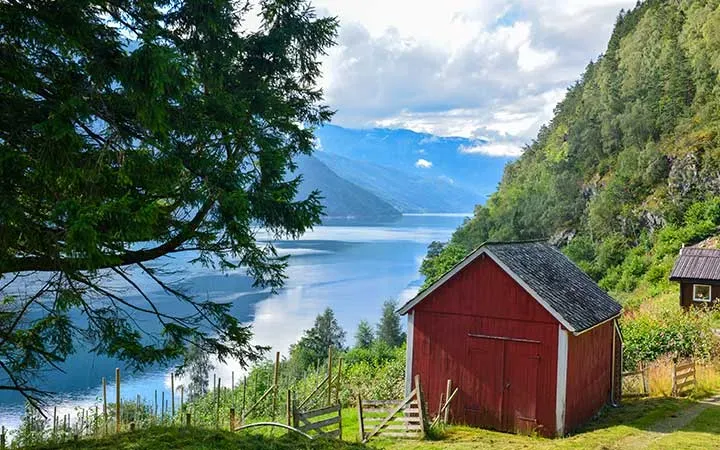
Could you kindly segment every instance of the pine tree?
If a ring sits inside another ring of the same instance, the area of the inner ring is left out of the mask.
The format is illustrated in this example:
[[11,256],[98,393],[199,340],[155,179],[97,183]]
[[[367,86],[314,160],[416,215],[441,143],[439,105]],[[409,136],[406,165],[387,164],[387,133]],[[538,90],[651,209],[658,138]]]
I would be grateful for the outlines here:
[[397,302],[393,300],[387,300],[383,305],[382,316],[380,321],[377,326],[377,331],[376,338],[378,342],[384,343],[391,347],[396,347],[402,345],[405,340],[405,333],[403,333],[400,324],[400,315],[396,312],[397,306]]
[[205,351],[195,343],[188,346],[186,351],[184,363],[180,370],[178,370],[178,375],[187,375],[188,379],[188,399],[191,400],[205,395],[208,391],[210,372],[215,368],[211,361],[210,354]]
[[339,325],[331,308],[326,308],[324,312],[318,315],[315,320],[313,327],[306,331],[300,341],[291,348],[291,356],[299,362],[300,367],[305,368],[316,365],[325,360],[328,354],[328,349],[340,350],[344,348],[345,332]]
[[361,320],[358,326],[355,336],[356,343],[355,344],[355,348],[367,348],[371,347],[374,341],[374,336],[372,328],[369,322],[365,320]]
[[[337,20],[331,17],[318,18],[307,0],[263,0],[253,10],[233,0],[197,1],[51,1],[0,2],[0,263],[0,304],[0,370],[1,388],[19,391],[38,406],[34,384],[48,367],[57,367],[75,350],[85,348],[120,359],[136,369],[158,363],[165,364],[183,355],[186,342],[201,339],[203,350],[244,363],[257,359],[262,350],[250,344],[251,330],[230,313],[230,304],[195,298],[183,292],[172,275],[163,272],[150,262],[176,252],[195,251],[193,260],[220,268],[244,268],[257,285],[277,289],[283,284],[287,259],[278,257],[272,245],[255,239],[256,226],[267,229],[275,237],[297,237],[320,220],[322,208],[318,191],[297,199],[299,182],[293,159],[314,149],[314,129],[332,118],[320,87],[320,58],[336,38]],[[145,281],[151,280],[179,304],[158,309]],[[22,272],[38,272],[37,289],[24,295],[10,295],[26,290]],[[161,326],[149,336],[136,322],[137,315],[144,315]]]

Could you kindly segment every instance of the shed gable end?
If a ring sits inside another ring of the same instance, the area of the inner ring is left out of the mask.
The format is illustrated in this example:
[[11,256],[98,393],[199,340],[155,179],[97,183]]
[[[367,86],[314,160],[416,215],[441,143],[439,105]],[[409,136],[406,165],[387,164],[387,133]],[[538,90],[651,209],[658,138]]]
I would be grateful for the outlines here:
[[449,314],[467,315],[557,324],[558,322],[545,308],[494,261],[486,255],[482,255],[434,290],[427,298],[413,308],[418,311],[438,312]]

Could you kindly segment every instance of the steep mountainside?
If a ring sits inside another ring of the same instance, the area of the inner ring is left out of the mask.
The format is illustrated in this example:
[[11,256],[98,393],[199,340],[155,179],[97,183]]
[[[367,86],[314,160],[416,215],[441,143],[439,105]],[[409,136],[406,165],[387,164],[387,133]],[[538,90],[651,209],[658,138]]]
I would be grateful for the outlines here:
[[312,191],[319,190],[323,198],[322,202],[325,207],[325,217],[331,219],[338,218],[361,219],[389,219],[399,217],[401,213],[391,205],[375,195],[340,177],[315,157],[309,156],[301,156],[296,159],[298,167],[296,173],[303,175],[303,181],[299,187],[298,198],[305,198]]
[[315,134],[323,150],[354,160],[367,162],[393,169],[418,177],[442,178],[477,195],[481,200],[496,190],[505,164],[515,158],[508,157],[493,157],[478,153],[467,153],[466,149],[480,146],[485,142],[457,137],[442,137],[400,129],[348,129],[336,126],[328,125],[317,130]]
[[403,213],[451,213],[472,211],[475,204],[485,201],[481,196],[453,184],[444,178],[410,175],[405,172],[388,168],[364,161],[353,160],[325,151],[317,151],[313,155],[340,176],[385,200]]
[[557,105],[554,117],[520,159],[507,165],[498,190],[484,206],[476,208],[474,217],[457,230],[448,246],[432,245],[421,271],[431,280],[482,241],[549,237],[608,290],[631,291],[640,283],[663,287],[674,258],[682,244],[692,244],[716,233],[720,220],[720,60],[720,0],[686,0],[674,2],[651,0],[619,15],[605,54],[590,64],[578,82],[568,89],[565,99]]

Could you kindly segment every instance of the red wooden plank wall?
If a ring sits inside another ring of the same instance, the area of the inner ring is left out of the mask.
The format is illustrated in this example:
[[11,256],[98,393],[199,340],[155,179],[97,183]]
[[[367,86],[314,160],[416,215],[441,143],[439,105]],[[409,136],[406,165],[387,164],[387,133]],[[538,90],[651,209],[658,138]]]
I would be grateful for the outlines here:
[[570,431],[583,423],[590,418],[605,404],[609,402],[612,385],[612,355],[613,321],[609,321],[578,336],[569,335],[568,350],[568,366],[567,379],[565,432]]
[[537,408],[536,415],[542,434],[553,435],[555,428],[555,406],[557,359],[557,340],[558,322],[507,274],[489,258],[477,260],[440,287],[414,309],[413,354],[413,375],[420,374],[430,413],[436,412],[448,378],[461,389],[451,409],[453,420],[460,423],[471,421],[465,414],[465,407],[471,403],[472,380],[478,376],[477,371],[468,359],[469,333],[525,339],[540,341],[537,383]]

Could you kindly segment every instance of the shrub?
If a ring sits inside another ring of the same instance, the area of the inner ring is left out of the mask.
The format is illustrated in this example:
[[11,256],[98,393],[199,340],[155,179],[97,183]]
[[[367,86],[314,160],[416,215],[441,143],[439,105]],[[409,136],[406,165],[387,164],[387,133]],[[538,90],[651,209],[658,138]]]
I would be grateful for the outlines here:
[[708,360],[717,353],[718,339],[712,330],[713,311],[696,309],[685,312],[677,305],[671,307],[665,307],[654,310],[642,310],[630,315],[626,315],[621,321],[621,325],[624,341],[624,366],[628,369],[637,367],[638,363],[654,361],[664,355],[672,357],[694,357],[701,360]]

